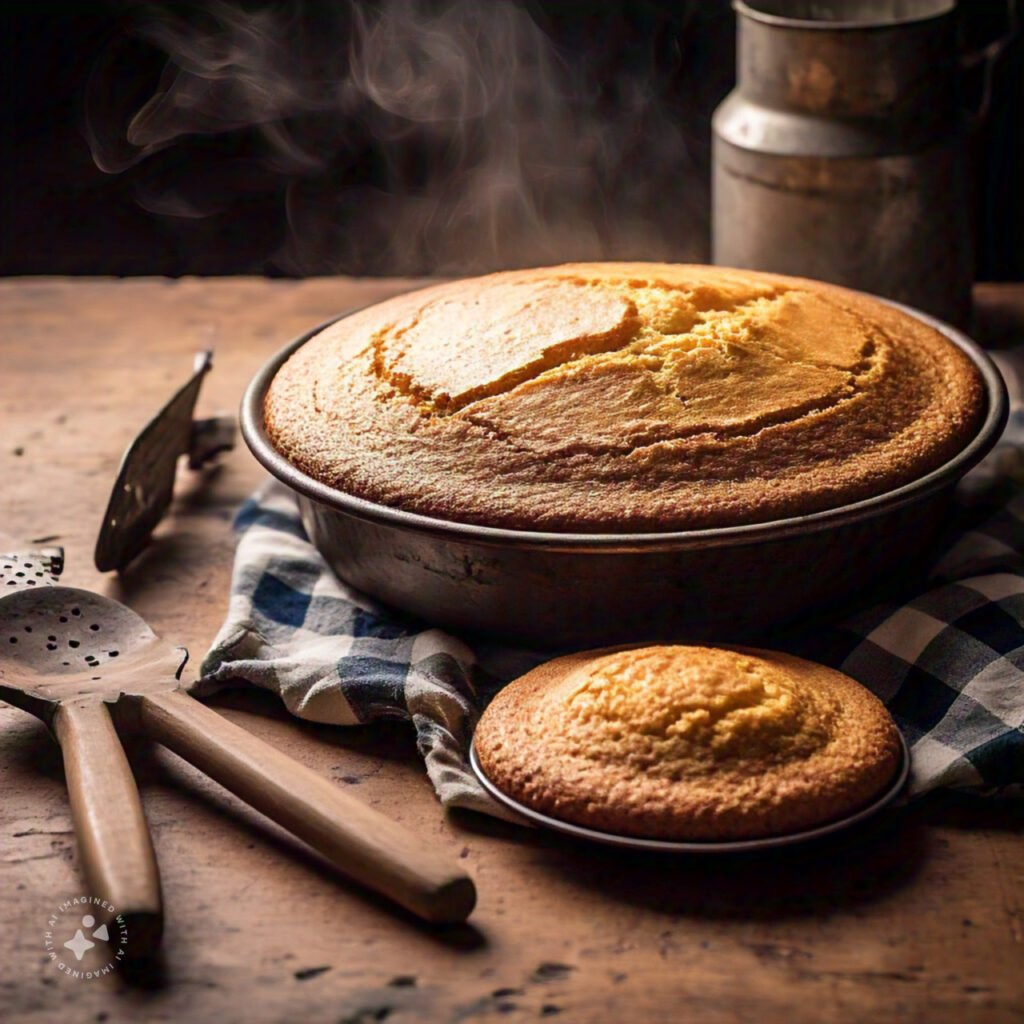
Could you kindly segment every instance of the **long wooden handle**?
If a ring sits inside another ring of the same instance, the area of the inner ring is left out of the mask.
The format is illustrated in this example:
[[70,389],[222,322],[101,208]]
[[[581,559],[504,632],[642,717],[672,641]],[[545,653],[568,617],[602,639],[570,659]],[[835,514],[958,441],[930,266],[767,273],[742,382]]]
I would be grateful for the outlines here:
[[437,923],[464,922],[474,907],[476,896],[473,881],[446,857],[428,850],[423,842],[402,826],[355,799],[330,782],[179,690],[142,696],[139,701],[140,723],[145,734],[165,745],[247,802],[319,851],[350,877],[390,898],[426,920]]
[[107,901],[114,909],[98,916],[122,915],[127,929],[126,954],[136,957],[149,955],[159,946],[163,928],[163,912],[159,872],[138,789],[106,704],[100,701],[78,703],[64,702],[57,707],[52,724],[61,748],[79,854],[90,896]]

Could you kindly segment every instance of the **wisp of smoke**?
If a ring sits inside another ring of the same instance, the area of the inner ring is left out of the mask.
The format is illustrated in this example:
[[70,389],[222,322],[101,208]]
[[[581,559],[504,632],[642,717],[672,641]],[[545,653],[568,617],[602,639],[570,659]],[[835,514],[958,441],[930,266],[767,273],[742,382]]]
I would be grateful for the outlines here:
[[205,7],[202,17],[184,18],[171,7],[150,10],[133,35],[166,54],[166,65],[154,93],[126,110],[109,61],[95,70],[87,97],[85,131],[97,166],[113,175],[143,162],[161,167],[140,189],[139,202],[156,213],[180,217],[206,216],[243,197],[225,180],[196,187],[169,156],[191,139],[245,135],[256,140],[237,159],[262,181],[279,181],[290,231],[269,263],[289,273],[461,273],[574,259],[643,258],[697,259],[705,255],[706,195],[700,174],[699,149],[649,67],[603,76],[595,62],[567,58],[521,4],[508,0],[385,0],[373,3],[354,0],[333,7],[297,3],[249,10],[223,2]]

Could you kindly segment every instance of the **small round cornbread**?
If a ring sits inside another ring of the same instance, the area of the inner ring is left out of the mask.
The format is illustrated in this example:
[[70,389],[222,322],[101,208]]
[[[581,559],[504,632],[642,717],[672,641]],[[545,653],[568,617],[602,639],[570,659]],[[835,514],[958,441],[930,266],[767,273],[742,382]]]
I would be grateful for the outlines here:
[[479,766],[495,786],[521,805],[558,819],[605,832],[645,838],[684,841],[723,841],[760,838],[802,831],[844,817],[870,802],[892,781],[900,765],[901,746],[897,729],[881,702],[857,682],[832,669],[775,651],[725,647],[657,646],[589,651],[549,661],[506,686],[485,710],[473,739]]

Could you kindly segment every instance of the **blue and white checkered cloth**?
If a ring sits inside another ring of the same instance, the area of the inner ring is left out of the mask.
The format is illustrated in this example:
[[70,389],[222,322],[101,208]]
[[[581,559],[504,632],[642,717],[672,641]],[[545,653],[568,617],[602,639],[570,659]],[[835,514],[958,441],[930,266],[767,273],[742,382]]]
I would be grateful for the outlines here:
[[[372,600],[336,578],[304,534],[293,497],[280,484],[270,482],[243,507],[236,522],[239,539],[228,617],[203,664],[197,691],[204,694],[226,685],[255,685],[278,693],[291,713],[312,721],[354,726],[385,718],[411,719],[429,777],[444,805],[506,816],[478,785],[466,761],[469,741],[479,711],[502,685],[545,659],[545,655],[488,643],[471,645]],[[940,787],[993,788],[1024,782],[1024,412],[1018,368],[1024,361],[1001,359],[1011,393],[1011,421],[996,451],[963,482],[957,521],[930,575],[929,588],[907,603],[874,605],[810,639],[795,634],[785,644],[794,653],[817,657],[862,682],[885,702],[907,739],[912,754],[911,796]]]

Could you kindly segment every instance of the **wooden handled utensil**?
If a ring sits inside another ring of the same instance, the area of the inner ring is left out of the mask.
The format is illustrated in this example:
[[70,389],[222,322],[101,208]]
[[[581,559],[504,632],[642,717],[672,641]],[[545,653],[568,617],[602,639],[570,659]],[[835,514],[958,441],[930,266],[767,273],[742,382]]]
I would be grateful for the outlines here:
[[432,852],[402,826],[356,800],[325,779],[188,696],[177,681],[188,652],[166,645],[130,608],[91,592],[60,585],[15,591],[0,601],[0,698],[36,715],[49,725],[62,747],[73,820],[90,895],[107,899],[125,918],[133,953],[140,954],[157,947],[162,929],[162,904],[158,870],[137,787],[114,726],[141,733],[166,746],[323,854],[346,874],[436,924],[464,921],[476,903],[473,881],[445,857]]

